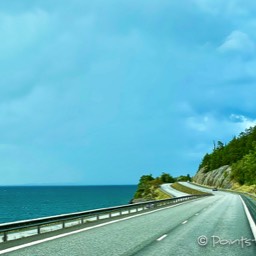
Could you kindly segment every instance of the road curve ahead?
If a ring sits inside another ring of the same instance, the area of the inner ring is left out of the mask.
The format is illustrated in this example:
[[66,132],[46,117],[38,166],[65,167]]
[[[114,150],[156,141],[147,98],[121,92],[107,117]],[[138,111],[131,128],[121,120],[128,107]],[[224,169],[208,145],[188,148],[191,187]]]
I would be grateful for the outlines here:
[[177,197],[186,196],[189,194],[184,193],[173,188],[171,186],[172,183],[167,183],[160,185],[160,188],[164,191],[172,196]]
[[215,196],[211,196],[163,209],[159,209],[154,212],[141,214],[140,216],[131,216],[124,220],[59,238],[10,252],[5,255],[16,256],[80,256],[84,255],[91,256],[127,256],[131,255],[146,256],[153,256],[157,255],[166,256],[205,255],[209,256],[213,255],[238,256],[244,255],[249,256],[256,256],[256,247],[240,197],[236,195],[218,191]]
[[179,182],[181,185],[186,186],[193,189],[201,191],[207,193],[211,193],[213,192],[211,188],[201,187],[203,186],[198,186],[192,183],[188,182]]

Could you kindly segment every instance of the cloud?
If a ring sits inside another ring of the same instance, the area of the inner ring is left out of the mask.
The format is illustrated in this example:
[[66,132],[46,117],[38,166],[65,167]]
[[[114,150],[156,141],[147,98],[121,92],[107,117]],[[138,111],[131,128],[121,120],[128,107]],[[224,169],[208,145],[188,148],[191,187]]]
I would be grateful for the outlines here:
[[250,38],[247,34],[240,31],[233,31],[226,39],[224,43],[219,47],[218,46],[218,51],[225,54],[231,53],[231,54],[240,56],[248,58],[253,57],[254,57],[255,51],[255,44]]
[[250,12],[255,8],[253,1],[247,1],[245,5],[245,1],[241,0],[225,0],[227,1],[217,0],[213,1],[209,0],[194,0],[195,4],[203,11],[208,14],[219,17],[222,16],[230,18],[234,18],[238,19],[242,17],[246,17],[250,16]]
[[202,132],[206,131],[208,127],[208,126],[207,122],[208,124],[209,118],[206,116],[205,116],[202,118],[189,117],[187,120],[187,124],[188,126],[196,131]]
[[18,97],[29,92],[33,86],[32,84],[35,78],[34,66],[32,64],[36,55],[32,56],[31,55],[34,51],[34,47],[44,38],[47,28],[49,25],[49,17],[47,13],[39,9],[32,11],[19,14],[12,14],[0,12],[0,35],[1,39],[0,48],[0,57],[1,61],[0,68],[0,102],[5,101],[13,97]]
[[237,124],[238,125],[240,130],[243,131],[248,128],[256,126],[256,119],[254,119],[247,117],[243,115],[233,114],[231,114],[229,118],[230,118],[231,122],[233,122]]
[[[81,184],[111,183],[112,177],[117,177],[112,183],[137,183],[139,176],[149,172],[158,175],[163,171],[171,171],[175,175],[183,174],[182,170],[195,171],[201,159],[200,155],[211,149],[213,140],[221,140],[225,142],[255,121],[254,83],[256,62],[252,56],[254,52],[255,30],[249,4],[244,4],[240,1],[190,1],[185,5],[178,1],[130,1],[123,3],[116,1],[87,1],[77,0],[67,5],[65,1],[46,1],[31,1],[22,4],[1,3],[0,32],[4,40],[0,41],[0,51],[3,64],[0,67],[0,142],[2,169],[11,171],[7,183],[17,183],[47,181],[44,174],[52,173],[51,180],[58,182],[58,177],[63,177],[63,182],[72,181]],[[18,178],[22,172],[27,173],[22,181]]]
[[30,48],[34,44],[40,40],[45,35],[46,29],[49,25],[49,21],[50,19],[47,13],[40,9],[36,9],[35,11],[18,14],[9,14],[0,12],[0,31],[1,41],[0,48],[1,56],[0,58],[5,60],[7,59],[9,60],[13,58],[18,54],[24,50]]
[[184,147],[182,151],[183,156],[190,161],[198,165],[198,164],[206,153],[212,152],[213,148],[213,141],[221,141],[224,143],[228,143],[234,136],[238,136],[241,132],[247,129],[256,125],[256,119],[251,118],[240,114],[232,114],[220,117],[220,116],[213,113],[206,113],[202,115],[196,112],[192,114],[190,111],[190,116],[186,117],[186,119],[182,119],[181,124],[181,132],[184,134],[193,134],[193,136],[186,136],[186,143],[182,143]]

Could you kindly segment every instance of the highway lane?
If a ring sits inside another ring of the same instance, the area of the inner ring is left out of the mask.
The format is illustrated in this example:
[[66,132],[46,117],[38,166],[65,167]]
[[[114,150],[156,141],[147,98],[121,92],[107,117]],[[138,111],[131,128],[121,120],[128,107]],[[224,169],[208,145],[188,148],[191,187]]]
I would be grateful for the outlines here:
[[[219,191],[215,196],[200,199],[169,208],[158,210],[152,213],[145,214],[110,224],[46,242],[5,254],[12,256],[52,256],[63,256],[84,255],[93,256],[104,255],[108,256],[149,255],[224,255],[228,256],[245,255],[249,256],[256,254],[256,248],[255,244],[244,248],[237,244],[229,245],[222,245],[216,244],[213,247],[213,242],[217,242],[218,237],[224,241],[224,239],[232,241],[243,237],[249,239],[253,239],[247,219],[239,196]],[[198,237],[203,235],[207,236],[209,242],[207,246],[199,246],[197,241]]]
[[[153,246],[145,248],[136,254],[134,255],[146,255],[151,256],[159,254],[160,255],[228,255],[232,256],[247,255],[256,255],[256,246],[255,241],[250,229],[249,224],[242,207],[240,197],[236,195],[227,195],[227,193],[219,192],[220,195],[216,196],[220,200],[210,205],[197,214],[188,219],[187,222],[180,226],[173,232],[166,233],[167,235],[165,239],[159,243],[155,243]],[[201,243],[205,244],[207,239],[207,244],[204,246],[195,246],[192,241],[196,241],[200,237],[202,238]],[[172,245],[175,240],[175,246]]]
[[185,196],[189,194],[184,193],[173,188],[171,186],[172,183],[166,183],[161,185],[160,186],[163,191],[164,189],[164,191],[172,196],[177,197]]
[[207,188],[195,185],[195,184],[187,182],[179,182],[180,184],[196,190],[203,191],[201,192],[211,193],[213,192],[211,188]]

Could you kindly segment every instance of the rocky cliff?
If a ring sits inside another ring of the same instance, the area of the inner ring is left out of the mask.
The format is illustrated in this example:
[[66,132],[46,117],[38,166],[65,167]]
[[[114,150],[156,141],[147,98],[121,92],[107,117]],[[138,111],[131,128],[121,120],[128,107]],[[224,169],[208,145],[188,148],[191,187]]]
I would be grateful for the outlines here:
[[228,189],[232,188],[233,184],[230,177],[231,171],[231,167],[227,165],[226,165],[212,171],[207,172],[206,173],[204,168],[201,168],[196,174],[193,178],[193,181],[196,183],[200,184],[205,185],[222,188]]

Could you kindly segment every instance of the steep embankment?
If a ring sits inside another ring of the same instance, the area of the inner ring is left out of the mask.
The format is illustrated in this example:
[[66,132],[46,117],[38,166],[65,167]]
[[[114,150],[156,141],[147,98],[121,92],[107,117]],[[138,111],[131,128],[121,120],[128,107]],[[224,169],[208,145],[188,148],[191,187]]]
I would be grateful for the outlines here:
[[212,171],[205,172],[205,168],[201,168],[196,174],[193,178],[193,181],[196,183],[209,186],[218,187],[226,189],[230,189],[233,187],[234,183],[231,179],[231,167],[228,165],[226,165]]
[[242,185],[237,182],[233,179],[232,178],[232,169],[230,166],[226,165],[212,171],[206,172],[205,172],[204,168],[201,168],[196,174],[193,178],[193,182],[199,184],[208,186],[221,188],[226,189],[230,189],[234,191],[248,193],[254,195],[256,195],[256,184],[252,185],[245,185],[247,184]]
[[197,173],[193,179],[195,182],[200,184],[228,189],[242,190],[251,193],[255,193],[256,181],[256,126],[245,130],[245,132],[240,133],[239,136],[233,138],[229,143],[225,144],[220,141],[216,143],[214,141],[214,147],[212,153],[206,153],[201,162]]
[[170,183],[174,183],[178,181],[191,181],[191,177],[188,173],[186,177],[182,175],[176,178],[175,178],[171,175],[167,173],[163,172],[159,177],[154,178],[151,174],[149,175],[144,175],[140,178],[136,193],[135,193],[134,197],[131,202],[138,202],[150,200],[157,200],[170,198],[172,194],[167,192],[163,189],[161,189],[161,185]]

